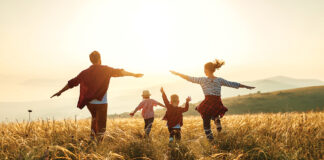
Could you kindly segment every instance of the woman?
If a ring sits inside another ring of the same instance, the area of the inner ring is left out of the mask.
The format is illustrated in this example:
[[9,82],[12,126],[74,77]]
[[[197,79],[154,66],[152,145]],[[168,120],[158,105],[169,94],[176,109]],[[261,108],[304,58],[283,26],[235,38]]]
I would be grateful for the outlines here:
[[207,77],[191,77],[174,71],[170,71],[171,73],[189,81],[193,83],[200,84],[204,92],[205,98],[201,103],[196,109],[201,115],[203,122],[205,133],[209,141],[212,141],[214,138],[212,133],[210,124],[210,120],[214,120],[217,127],[217,131],[220,132],[222,128],[221,125],[220,118],[224,116],[225,112],[228,110],[223,104],[221,98],[221,86],[225,86],[235,88],[241,88],[254,89],[255,87],[248,86],[235,82],[228,81],[220,77],[216,77],[214,74],[215,70],[220,68],[224,65],[224,61],[221,61],[217,59],[213,62],[209,62],[204,65],[204,71]]

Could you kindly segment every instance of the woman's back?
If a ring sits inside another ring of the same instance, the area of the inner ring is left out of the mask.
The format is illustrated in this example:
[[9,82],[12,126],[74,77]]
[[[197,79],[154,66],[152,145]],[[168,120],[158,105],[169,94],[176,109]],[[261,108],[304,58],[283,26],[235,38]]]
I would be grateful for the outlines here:
[[228,81],[222,78],[218,77],[213,78],[203,77],[189,77],[188,81],[191,81],[189,82],[200,84],[203,90],[205,96],[206,95],[210,95],[221,96],[221,86],[225,86],[235,88],[239,88],[240,84],[240,83]]

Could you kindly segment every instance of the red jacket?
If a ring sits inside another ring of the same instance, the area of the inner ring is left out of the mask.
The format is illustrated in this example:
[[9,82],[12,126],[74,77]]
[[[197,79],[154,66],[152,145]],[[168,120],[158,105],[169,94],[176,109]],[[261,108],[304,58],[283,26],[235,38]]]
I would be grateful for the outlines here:
[[164,102],[167,109],[166,113],[163,119],[164,120],[168,121],[167,122],[168,127],[171,128],[177,125],[178,124],[180,124],[181,127],[183,124],[183,117],[182,113],[187,112],[189,108],[189,102],[186,102],[185,107],[186,108],[179,107],[175,107],[169,103],[168,99],[165,93],[162,93],[162,97]]
[[115,69],[108,66],[102,65],[93,65],[88,68],[88,69],[84,70],[76,77],[68,81],[68,85],[71,89],[72,88],[80,84],[80,94],[78,103],[77,107],[81,109],[86,105],[92,100],[95,99],[102,100],[102,99],[107,91],[109,86],[110,78],[113,77],[119,77],[123,76],[122,73],[123,69]]

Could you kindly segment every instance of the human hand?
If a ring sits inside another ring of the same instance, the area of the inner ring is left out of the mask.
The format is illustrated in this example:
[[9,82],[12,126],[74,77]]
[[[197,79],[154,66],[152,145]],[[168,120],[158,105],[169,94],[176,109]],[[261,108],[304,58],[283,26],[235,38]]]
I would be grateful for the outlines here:
[[251,86],[246,86],[247,89],[251,89],[249,90],[256,88]]
[[134,115],[133,111],[132,113],[129,114],[132,118]]
[[164,94],[164,90],[162,86],[160,90],[162,94],[163,92]]
[[175,75],[178,75],[178,73],[172,70],[170,70],[171,73]]
[[143,77],[144,74],[135,74],[134,77],[138,78]]
[[58,92],[56,93],[49,98],[52,98],[56,96],[59,97],[61,94],[61,92]]
[[186,102],[190,102],[192,100],[190,96],[189,95],[186,99]]

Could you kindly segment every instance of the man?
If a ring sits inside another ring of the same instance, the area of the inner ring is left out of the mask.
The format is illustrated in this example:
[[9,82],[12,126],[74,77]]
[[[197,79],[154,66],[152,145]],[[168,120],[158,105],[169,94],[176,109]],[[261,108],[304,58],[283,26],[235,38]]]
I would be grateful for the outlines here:
[[96,138],[99,141],[101,141],[106,130],[107,110],[108,105],[107,102],[107,91],[109,86],[110,78],[113,77],[131,76],[136,77],[142,77],[144,74],[136,74],[125,71],[122,69],[115,69],[105,65],[101,65],[101,57],[99,51],[93,51],[89,56],[91,61],[93,65],[91,65],[88,69],[84,70],[76,77],[68,81],[67,85],[58,92],[54,94],[51,98],[56,96],[60,96],[63,92],[80,84],[80,95],[77,107],[81,109],[86,105],[92,116],[91,127],[91,137],[92,139]]

